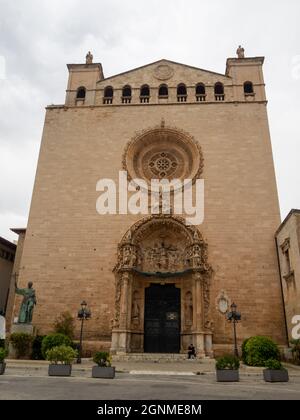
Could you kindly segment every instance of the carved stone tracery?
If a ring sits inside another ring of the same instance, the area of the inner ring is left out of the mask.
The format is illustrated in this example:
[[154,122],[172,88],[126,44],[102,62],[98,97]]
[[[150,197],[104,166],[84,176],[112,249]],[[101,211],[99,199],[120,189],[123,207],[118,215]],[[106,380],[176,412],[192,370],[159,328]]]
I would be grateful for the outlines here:
[[181,179],[192,179],[193,182],[200,177],[203,170],[203,156],[201,148],[198,142],[189,134],[182,130],[175,127],[166,126],[165,123],[159,126],[139,132],[128,142],[125,148],[122,161],[123,169],[127,171],[129,180],[137,178],[145,180],[149,184],[152,179]]
[[[194,273],[201,282],[203,300],[204,328],[210,329],[211,323],[209,317],[210,295],[210,281],[212,270],[208,262],[207,255],[207,245],[199,232],[195,226],[187,226],[182,218],[177,216],[163,215],[152,215],[141,220],[134,224],[124,236],[118,247],[118,261],[115,268],[116,280],[116,313],[114,326],[116,329],[119,325],[120,312],[121,280],[124,273],[132,275],[135,273],[150,275],[177,275],[190,272]],[[132,310],[137,309],[134,297],[133,298]],[[185,305],[192,305],[190,296],[188,296],[190,302]],[[191,309],[186,309],[187,315]]]

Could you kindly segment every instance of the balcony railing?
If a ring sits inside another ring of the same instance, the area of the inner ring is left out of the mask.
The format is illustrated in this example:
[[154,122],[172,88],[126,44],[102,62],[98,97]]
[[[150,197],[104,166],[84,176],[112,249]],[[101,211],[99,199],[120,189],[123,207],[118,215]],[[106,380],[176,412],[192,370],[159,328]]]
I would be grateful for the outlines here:
[[149,103],[150,97],[151,96],[140,96],[140,103]]
[[196,97],[196,101],[198,102],[202,102],[206,101],[206,94],[197,94]]
[[123,104],[127,104],[131,103],[131,99],[133,98],[129,97],[122,97],[122,102]]
[[187,100],[187,95],[177,95],[177,102],[186,102]]
[[225,97],[225,94],[215,94],[215,100],[218,101],[224,101]]

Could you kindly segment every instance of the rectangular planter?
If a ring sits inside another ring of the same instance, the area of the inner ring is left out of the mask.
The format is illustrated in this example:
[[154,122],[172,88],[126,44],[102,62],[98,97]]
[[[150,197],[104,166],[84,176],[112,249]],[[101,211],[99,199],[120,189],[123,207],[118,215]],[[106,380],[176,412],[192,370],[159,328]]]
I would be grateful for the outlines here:
[[237,370],[223,369],[225,370],[216,370],[216,375],[217,381],[222,382],[235,382],[239,381],[239,370],[235,369]]
[[5,371],[6,365],[6,363],[4,362],[0,362],[0,375],[3,375]]
[[288,371],[284,369],[279,370],[265,369],[263,371],[263,376],[265,381],[268,382],[288,382],[289,380]]
[[113,379],[115,376],[115,367],[107,367],[93,366],[92,369],[92,377],[95,378],[106,378]]
[[49,365],[48,374],[50,376],[70,376],[71,374],[72,369],[72,365],[60,364],[51,364]]

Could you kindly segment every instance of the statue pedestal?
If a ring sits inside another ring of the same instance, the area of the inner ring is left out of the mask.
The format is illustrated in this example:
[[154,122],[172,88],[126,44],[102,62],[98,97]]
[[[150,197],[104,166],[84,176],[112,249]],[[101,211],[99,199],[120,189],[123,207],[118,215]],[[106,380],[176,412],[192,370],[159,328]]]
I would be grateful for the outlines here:
[[[10,333],[23,333],[28,334],[34,336],[36,335],[36,329],[32,324],[18,323],[13,323],[11,329]],[[9,358],[14,359],[18,358],[17,357],[17,352],[15,348],[10,341],[9,346]],[[22,359],[29,359],[32,350],[32,346],[30,346],[26,355],[22,356]]]

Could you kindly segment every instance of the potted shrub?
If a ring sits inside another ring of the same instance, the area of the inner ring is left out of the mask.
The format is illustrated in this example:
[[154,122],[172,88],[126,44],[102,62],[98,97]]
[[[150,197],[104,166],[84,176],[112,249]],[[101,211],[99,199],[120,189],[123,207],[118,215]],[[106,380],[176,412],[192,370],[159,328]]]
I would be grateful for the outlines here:
[[266,361],[270,359],[280,360],[280,353],[279,349],[277,345],[271,338],[263,336],[253,336],[244,341],[242,348],[243,353],[242,355],[242,359],[247,365],[252,366],[265,366]]
[[72,348],[72,347],[64,345],[60,345],[49,349],[46,353],[46,359],[51,362],[49,366],[48,373],[49,376],[70,376],[72,369],[72,362],[77,355],[77,351]]
[[96,352],[93,358],[93,360],[97,365],[98,366],[93,366],[92,371],[92,377],[95,378],[108,378],[113,379],[115,376],[115,367],[111,367],[111,357],[109,353],[107,352]]
[[63,345],[68,346],[72,346],[72,340],[67,336],[61,333],[53,333],[46,336],[42,339],[41,348],[41,352],[43,357],[46,358],[46,352],[54,347],[55,347]]
[[216,364],[216,375],[217,381],[226,382],[230,382],[239,381],[239,369],[240,363],[239,359],[235,356],[230,355],[226,355],[217,359]]
[[289,380],[288,371],[282,366],[281,362],[275,359],[270,359],[265,362],[266,369],[263,370],[263,376],[265,381],[268,382],[288,382]]
[[0,348],[0,375],[4,374],[6,365],[5,361],[5,357],[7,357],[8,353],[8,351],[4,348]]

